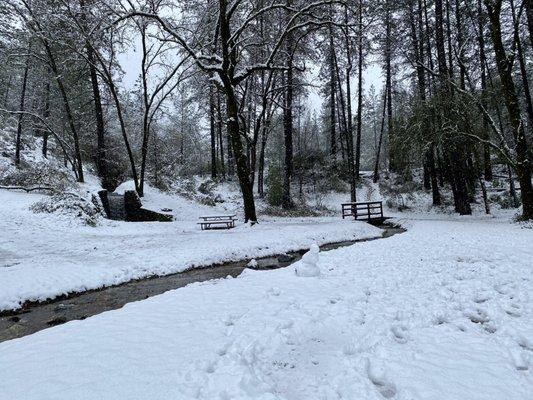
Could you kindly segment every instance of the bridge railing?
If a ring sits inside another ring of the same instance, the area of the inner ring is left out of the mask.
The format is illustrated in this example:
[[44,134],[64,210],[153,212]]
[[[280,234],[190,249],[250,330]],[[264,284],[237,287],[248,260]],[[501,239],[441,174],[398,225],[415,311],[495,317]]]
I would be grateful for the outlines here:
[[366,220],[383,219],[383,206],[381,201],[376,201],[372,202],[358,202],[342,203],[342,215],[343,219],[347,217],[352,217],[357,220]]

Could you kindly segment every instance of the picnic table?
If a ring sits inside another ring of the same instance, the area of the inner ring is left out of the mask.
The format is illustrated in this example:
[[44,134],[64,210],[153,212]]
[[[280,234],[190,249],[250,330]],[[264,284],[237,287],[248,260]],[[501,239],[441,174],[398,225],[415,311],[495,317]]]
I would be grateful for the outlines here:
[[230,229],[235,227],[236,215],[235,214],[231,215],[221,215],[203,216],[199,217],[201,221],[197,223],[201,226],[201,230],[222,229]]

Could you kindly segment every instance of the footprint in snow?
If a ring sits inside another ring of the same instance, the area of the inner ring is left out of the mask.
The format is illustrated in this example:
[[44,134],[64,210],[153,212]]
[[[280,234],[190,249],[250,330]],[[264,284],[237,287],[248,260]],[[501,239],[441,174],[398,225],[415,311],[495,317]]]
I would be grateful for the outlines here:
[[475,323],[482,324],[486,323],[490,321],[490,319],[487,313],[483,310],[478,308],[479,309],[471,310],[467,310],[464,312],[464,316],[470,319],[471,322]]
[[513,289],[514,288],[510,287],[508,283],[503,283],[505,284],[498,284],[494,285],[494,290],[501,295],[507,295],[511,293]]
[[484,293],[480,292],[481,293],[478,293],[474,296],[473,301],[478,304],[482,304],[491,299],[491,297],[488,293]]
[[528,351],[533,352],[533,341],[532,341],[526,337],[520,334],[515,334],[516,341],[519,346],[523,349]]
[[215,372],[216,366],[217,365],[216,361],[212,360],[210,360],[205,362],[203,369],[206,373],[211,374]]
[[529,369],[530,361],[530,354],[523,350],[518,348],[510,348],[509,351],[512,360],[515,367],[518,371],[525,371]]
[[408,339],[408,331],[407,327],[401,324],[397,324],[399,325],[394,325],[391,327],[391,331],[395,340],[399,343],[403,344],[407,343]]
[[445,314],[435,314],[432,321],[434,325],[441,325],[445,324],[449,322],[449,316]]
[[217,352],[217,355],[221,356],[221,357],[226,355],[233,344],[233,342],[231,341],[229,341],[221,347]]
[[510,316],[516,317],[520,317],[522,316],[521,309],[520,305],[519,305],[515,303],[511,303],[510,305],[505,308],[505,312]]
[[281,290],[280,289],[276,287],[272,287],[266,292],[267,296],[272,296],[276,297],[280,296],[281,292]]
[[390,381],[386,373],[386,371],[382,361],[380,360],[374,360],[372,361],[367,359],[366,371],[369,379],[383,397],[387,399],[393,398],[397,392],[396,385]]

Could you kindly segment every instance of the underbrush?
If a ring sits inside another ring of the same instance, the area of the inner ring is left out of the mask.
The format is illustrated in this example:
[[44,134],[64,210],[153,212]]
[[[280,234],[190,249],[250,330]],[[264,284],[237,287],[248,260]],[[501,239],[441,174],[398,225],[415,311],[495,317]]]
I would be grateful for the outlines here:
[[105,215],[103,210],[96,196],[92,195],[88,198],[82,197],[74,193],[69,193],[65,192],[48,197],[46,197],[30,206],[31,210],[36,213],[52,213],[61,215],[81,221],[84,225],[94,226],[98,225],[100,221]]
[[324,206],[316,206],[312,207],[305,203],[301,202],[296,202],[293,208],[287,210],[282,208],[283,207],[268,205],[263,211],[263,213],[270,216],[281,217],[316,217],[328,215],[333,215],[334,213],[330,210]]
[[42,161],[31,164],[23,166],[17,167],[12,166],[4,169],[0,173],[0,185],[10,187],[34,188],[39,187],[54,191],[64,191],[76,187],[76,183],[71,173],[63,167],[47,161]]

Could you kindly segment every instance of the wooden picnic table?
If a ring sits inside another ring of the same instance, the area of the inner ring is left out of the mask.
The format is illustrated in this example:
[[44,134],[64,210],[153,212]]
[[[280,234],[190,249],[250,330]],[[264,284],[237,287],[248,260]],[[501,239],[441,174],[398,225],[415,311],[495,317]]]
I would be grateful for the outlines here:
[[198,218],[202,221],[198,223],[201,227],[202,230],[220,229],[231,229],[235,227],[236,215],[235,214],[231,215],[220,215],[202,216]]

